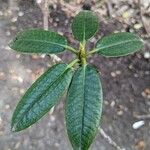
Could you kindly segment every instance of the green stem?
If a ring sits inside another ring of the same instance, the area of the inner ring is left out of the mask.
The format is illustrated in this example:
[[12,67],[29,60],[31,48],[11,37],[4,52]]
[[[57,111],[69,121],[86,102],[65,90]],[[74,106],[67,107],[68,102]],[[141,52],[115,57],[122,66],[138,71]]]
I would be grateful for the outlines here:
[[85,46],[85,42],[81,43],[80,42],[79,53],[79,58],[82,65],[85,66],[87,64],[86,59],[86,55]]
[[82,65],[85,66],[87,64],[86,59],[87,58],[82,58],[81,61],[82,61]]
[[77,50],[70,46],[66,46],[66,49],[76,54],[78,53]]
[[91,50],[88,54],[89,55],[94,53],[98,50],[96,49]]
[[67,65],[67,68],[71,68],[72,67],[81,60],[77,59],[76,59],[69,63],[68,67]]

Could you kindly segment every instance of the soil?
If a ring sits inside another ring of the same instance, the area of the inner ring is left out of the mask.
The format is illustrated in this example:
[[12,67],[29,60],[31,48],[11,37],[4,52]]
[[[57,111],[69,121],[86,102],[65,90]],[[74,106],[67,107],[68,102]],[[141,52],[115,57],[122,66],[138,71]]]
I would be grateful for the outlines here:
[[[20,54],[13,51],[7,45],[17,32],[29,28],[42,28],[42,14],[35,2],[31,0],[29,1],[20,1],[16,13],[10,16],[7,11],[8,7],[6,1],[0,1],[1,6],[0,7],[0,98],[1,96],[0,105],[0,150],[70,150],[72,149],[68,140],[64,123],[64,103],[65,97],[55,108],[53,114],[46,114],[39,122],[28,129],[18,133],[12,133],[10,130],[11,116],[19,100],[26,90],[35,80],[39,76],[50,66],[55,63],[49,56],[30,55]],[[145,47],[143,51],[125,57],[117,58],[108,58],[100,57],[96,55],[88,60],[88,62],[96,66],[99,70],[103,87],[104,97],[103,113],[101,122],[101,126],[104,130],[119,146],[124,148],[127,150],[149,150],[150,146],[150,123],[148,119],[137,117],[139,115],[146,115],[150,113],[150,101],[149,97],[150,89],[150,59],[145,58],[145,53],[150,51],[149,39],[144,38],[145,43]],[[77,48],[78,44],[71,36],[70,24],[73,18],[59,6],[50,5],[51,11],[49,23],[50,27],[49,28],[64,34],[72,45]],[[116,31],[133,31],[140,36],[144,37],[146,36],[146,32],[143,27],[136,31],[130,23],[126,24],[119,18],[109,18],[108,15],[106,19],[99,15],[102,20],[100,22],[100,30],[92,42],[88,44],[87,49],[91,48],[96,40],[100,37]],[[93,150],[115,150],[116,148],[112,147],[99,133],[91,148]],[[59,55],[64,62],[68,62],[72,57],[70,53],[68,52]],[[136,122],[143,120],[145,125],[137,129],[133,129],[132,125]],[[134,19],[138,22],[141,22],[140,17],[136,14]],[[132,10],[137,10],[137,7],[130,6],[128,2],[128,6],[133,7]],[[14,17],[18,16],[17,19]]]

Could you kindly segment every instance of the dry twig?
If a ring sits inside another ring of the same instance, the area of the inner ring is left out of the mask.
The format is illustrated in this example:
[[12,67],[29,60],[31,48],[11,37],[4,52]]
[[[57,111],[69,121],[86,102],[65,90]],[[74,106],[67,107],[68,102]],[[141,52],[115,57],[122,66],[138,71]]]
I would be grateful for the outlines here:
[[136,115],[138,114],[134,115],[135,118],[140,119],[150,119],[150,114],[144,115]]
[[[48,30],[49,26],[48,20],[49,16],[49,11],[48,7],[49,5],[49,1],[47,0],[43,0],[39,1],[37,0],[37,3],[41,10],[43,15],[43,28],[46,30]],[[55,62],[61,62],[62,61],[61,58],[54,54],[50,55],[50,56],[53,60]]]
[[[143,7],[143,4],[141,0],[138,0],[139,10],[140,10],[140,17],[141,17],[141,21],[142,21],[143,26],[149,37],[150,36],[149,22],[146,20],[147,22],[145,22],[145,19],[143,15],[144,13],[143,13],[143,9],[142,8]],[[149,6],[148,6],[149,7]],[[147,9],[148,9],[148,8]],[[147,23],[148,22],[148,23]]]
[[99,128],[99,131],[102,136],[106,141],[107,139],[107,142],[111,145],[117,149],[115,150],[125,150],[125,148],[121,148],[116,142],[112,140],[110,136],[106,134],[104,130],[101,128]]

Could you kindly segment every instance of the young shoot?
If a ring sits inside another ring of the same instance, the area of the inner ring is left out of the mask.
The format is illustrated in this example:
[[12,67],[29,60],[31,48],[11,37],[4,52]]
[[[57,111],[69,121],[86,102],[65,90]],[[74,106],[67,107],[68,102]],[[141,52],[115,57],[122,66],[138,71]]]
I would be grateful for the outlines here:
[[[32,29],[19,33],[14,40],[10,43],[10,47],[14,50],[24,53],[51,54],[55,54],[63,52],[67,50],[75,54],[77,58],[69,64],[64,63],[60,63],[56,64],[48,69],[44,74],[39,77],[27,91],[21,99],[16,108],[13,115],[12,120],[11,127],[12,125],[12,131],[19,131],[23,130],[27,128],[35,123],[49,111],[54,106],[59,103],[63,95],[67,92],[67,96],[65,106],[65,116],[67,133],[71,143],[74,150],[88,150],[94,139],[97,133],[101,118],[103,99],[102,87],[98,72],[96,68],[87,62],[87,58],[95,54],[101,55],[107,57],[116,57],[125,56],[132,53],[136,52],[143,48],[143,43],[141,39],[137,36],[131,33],[122,32],[118,33],[113,33],[100,39],[95,43],[95,47],[91,50],[87,51],[86,46],[87,42],[95,35],[99,28],[99,23],[98,18],[93,12],[89,11],[81,11],[74,19],[72,25],[72,32],[75,39],[79,41],[79,47],[80,48],[76,49],[68,45],[67,39],[55,32],[47,31],[40,29]],[[78,67],[73,67],[76,65]]]

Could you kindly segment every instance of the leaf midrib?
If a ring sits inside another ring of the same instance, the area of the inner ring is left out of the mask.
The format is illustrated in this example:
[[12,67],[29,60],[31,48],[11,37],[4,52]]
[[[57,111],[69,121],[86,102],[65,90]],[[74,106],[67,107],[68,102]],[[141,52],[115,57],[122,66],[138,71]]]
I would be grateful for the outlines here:
[[80,141],[80,145],[81,143],[80,148],[82,148],[82,137],[84,126],[84,120],[85,106],[85,76],[86,66],[83,67],[84,70],[83,74],[84,72],[83,77],[83,102],[82,115],[82,122],[81,135],[80,140],[81,142]]
[[[104,49],[113,47],[114,46],[121,45],[122,44],[126,44],[131,42],[135,42],[142,41],[140,39],[137,39],[133,40],[127,40],[124,42],[125,41],[121,42],[118,42],[114,44],[100,47],[102,45],[97,46],[101,48],[98,48],[94,51],[97,52]],[[101,44],[101,43],[100,42],[100,44]],[[102,42],[102,44],[103,44],[103,43]]]
[[42,96],[46,93],[47,89],[49,89],[55,82],[55,81],[59,80],[60,77],[64,75],[63,74],[69,69],[65,69],[64,72],[61,73],[49,86],[44,90],[43,94],[39,95],[37,99],[38,99],[35,103],[33,100],[32,104],[28,107],[28,110],[27,110],[20,116],[18,121],[17,122],[13,124],[13,126],[19,124],[17,123],[21,121],[19,120],[23,119],[21,118],[24,117],[27,111],[30,111],[33,106],[40,101]]
[[85,40],[85,27],[86,17],[86,13],[84,13],[85,21],[84,20],[83,32],[84,30],[83,39],[83,43]]
[[39,43],[45,42],[43,43],[51,44],[63,47],[64,48],[66,48],[67,44],[66,45],[60,44],[54,42],[50,42],[49,40],[49,42],[44,40],[40,40],[30,39],[19,39],[16,41],[28,41],[32,42],[30,41],[37,42],[41,42]]

